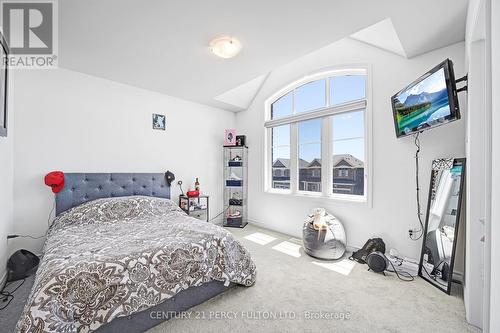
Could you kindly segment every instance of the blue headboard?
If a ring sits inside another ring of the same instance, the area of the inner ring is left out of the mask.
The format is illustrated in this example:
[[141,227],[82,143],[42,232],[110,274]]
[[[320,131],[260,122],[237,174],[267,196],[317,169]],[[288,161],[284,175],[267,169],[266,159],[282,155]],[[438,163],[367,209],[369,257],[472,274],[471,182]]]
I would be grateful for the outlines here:
[[65,173],[64,178],[65,184],[63,190],[56,194],[56,216],[73,207],[89,201],[101,198],[130,196],[137,195],[150,196],[166,198],[170,198],[170,187],[166,181],[165,173]]

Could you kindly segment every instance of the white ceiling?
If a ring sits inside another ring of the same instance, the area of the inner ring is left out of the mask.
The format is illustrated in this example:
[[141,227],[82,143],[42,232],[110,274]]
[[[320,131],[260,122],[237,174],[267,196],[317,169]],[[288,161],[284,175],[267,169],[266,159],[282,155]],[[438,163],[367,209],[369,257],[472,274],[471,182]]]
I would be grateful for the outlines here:
[[[409,57],[464,40],[467,0],[426,0],[412,1],[390,0],[321,0],[309,1],[287,0],[215,0],[151,1],[125,0],[65,0],[59,2],[59,66],[66,68],[209,105],[237,111],[245,108],[245,104],[253,99],[251,89],[258,90],[262,78],[275,68],[386,19],[390,18],[405,54]],[[207,45],[212,38],[228,34],[237,37],[243,44],[242,52],[233,59],[220,59],[209,52]],[[240,98],[236,97],[239,85],[246,95]]]
[[258,77],[247,82],[221,94],[215,97],[214,96],[214,100],[222,102],[235,108],[235,111],[244,110],[249,107],[255,96],[264,83],[268,76],[269,75],[262,75]]
[[361,30],[355,33],[350,36],[352,38],[383,49],[394,53],[404,57],[407,57],[406,53],[403,47],[392,22],[390,18],[388,18],[371,26]]

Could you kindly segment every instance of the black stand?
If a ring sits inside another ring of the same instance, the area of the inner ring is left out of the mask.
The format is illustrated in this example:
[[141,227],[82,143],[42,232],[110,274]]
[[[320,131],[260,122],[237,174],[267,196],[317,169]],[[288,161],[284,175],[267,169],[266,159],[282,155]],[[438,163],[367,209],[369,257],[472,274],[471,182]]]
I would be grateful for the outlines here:
[[[455,81],[456,84],[462,82],[468,82],[468,75],[466,75],[460,78]],[[468,85],[466,84],[465,86],[456,90],[458,94],[459,93],[463,91],[468,91]]]

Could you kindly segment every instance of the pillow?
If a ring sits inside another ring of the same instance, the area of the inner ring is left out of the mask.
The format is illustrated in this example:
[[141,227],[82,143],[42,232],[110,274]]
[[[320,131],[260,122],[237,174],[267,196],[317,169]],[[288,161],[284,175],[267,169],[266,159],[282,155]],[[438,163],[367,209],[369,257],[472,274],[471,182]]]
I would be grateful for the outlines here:
[[171,199],[143,196],[128,196],[126,197],[121,197],[105,198],[93,200],[74,207],[64,212],[54,220],[53,227],[64,227],[69,225],[78,224],[109,223],[115,223],[120,221],[137,220],[155,217],[165,216],[173,212],[184,213]]

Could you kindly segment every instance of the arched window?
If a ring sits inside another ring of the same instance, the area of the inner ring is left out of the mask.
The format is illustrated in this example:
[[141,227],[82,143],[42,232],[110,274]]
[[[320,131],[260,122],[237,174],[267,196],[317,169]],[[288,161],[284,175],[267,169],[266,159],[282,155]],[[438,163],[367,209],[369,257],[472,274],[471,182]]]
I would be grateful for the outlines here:
[[[266,101],[266,119],[265,123],[267,152],[266,161],[266,190],[272,192],[329,197],[348,200],[363,201],[367,200],[370,147],[369,143],[370,123],[368,97],[368,69],[354,69],[323,72],[293,83]],[[281,170],[280,177],[275,176],[277,168]]]

